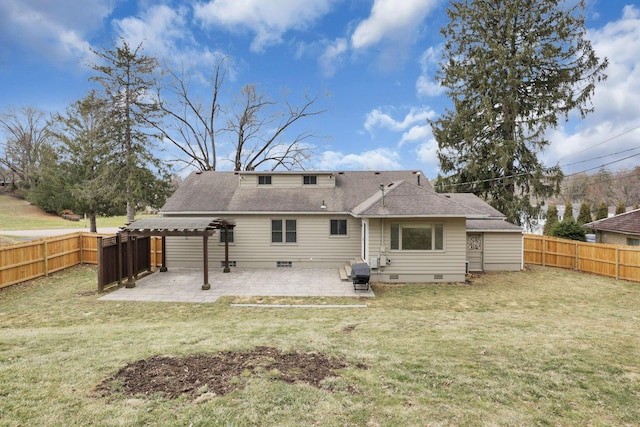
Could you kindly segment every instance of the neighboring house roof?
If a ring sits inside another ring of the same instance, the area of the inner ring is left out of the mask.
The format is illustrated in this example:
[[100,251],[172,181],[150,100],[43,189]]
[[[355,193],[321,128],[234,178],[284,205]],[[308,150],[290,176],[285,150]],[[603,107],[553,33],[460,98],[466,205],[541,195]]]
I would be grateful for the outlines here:
[[[384,217],[449,216],[473,218],[505,218],[502,214],[472,194],[437,194],[420,171],[349,171],[332,173],[336,187],[307,186],[282,188],[277,186],[240,186],[241,176],[254,176],[257,172],[225,172],[211,171],[191,173],[160,211],[164,214],[275,213],[349,213],[355,216],[370,217]],[[281,172],[260,172],[266,175],[277,175]],[[322,172],[304,172],[304,174],[326,173]],[[383,193],[381,185],[384,189],[384,206],[382,202]]]
[[522,232],[522,227],[508,222],[502,219],[484,219],[480,220],[474,219],[468,219],[466,223],[467,231],[476,232],[492,231],[499,232],[515,232],[517,231]]
[[632,211],[621,214],[611,217],[584,224],[584,227],[600,231],[605,231],[630,234],[640,234],[640,208]]

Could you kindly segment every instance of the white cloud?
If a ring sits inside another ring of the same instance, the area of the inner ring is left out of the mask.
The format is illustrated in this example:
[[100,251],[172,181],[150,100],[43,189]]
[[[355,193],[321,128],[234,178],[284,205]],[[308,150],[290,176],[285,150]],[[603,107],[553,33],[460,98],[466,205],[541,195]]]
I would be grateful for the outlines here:
[[408,142],[416,142],[423,141],[431,137],[432,137],[432,130],[429,124],[421,125],[412,126],[408,131],[404,132],[400,141],[399,145],[401,146]]
[[428,177],[433,178],[437,176],[439,169],[439,163],[437,155],[437,143],[435,139],[432,138],[427,140],[416,148],[416,154],[419,161],[424,165],[423,169]]
[[336,70],[342,61],[343,56],[347,50],[348,46],[346,38],[338,38],[333,42],[328,44],[328,45],[318,60],[324,76],[327,77],[331,77],[335,74]]
[[157,5],[143,11],[137,16],[130,16],[113,22],[120,35],[134,48],[141,44],[146,54],[151,54],[162,60],[166,60],[175,64],[189,68],[196,66],[210,67],[217,65],[225,54],[219,51],[212,51],[208,47],[199,45],[188,26],[188,10],[183,7],[173,9],[165,5]]
[[[6,39],[55,62],[80,62],[90,55],[90,45],[85,38],[96,28],[100,28],[104,19],[111,13],[115,1],[105,0],[88,0],[80,2],[73,0],[61,0],[54,2],[46,2],[35,0],[3,0],[0,4],[0,42]],[[68,12],[73,9],[73,13]]]
[[328,13],[335,0],[309,0],[305,1],[293,0],[281,0],[276,3],[262,0],[212,0],[206,3],[195,3],[194,8],[194,16],[206,26],[212,26],[219,25],[232,30],[237,29],[250,29],[255,35],[251,45],[251,50],[258,52],[262,51],[269,45],[279,44],[284,33],[293,29],[304,29],[321,17]]
[[424,132],[424,129],[419,129],[425,127],[428,120],[433,118],[437,114],[432,110],[424,107],[420,108],[414,107],[408,112],[402,120],[396,120],[388,114],[379,109],[375,109],[369,112],[366,116],[364,127],[371,135],[378,128],[395,132],[401,132],[409,130],[402,138],[401,143],[413,140],[414,136]]
[[[582,121],[573,119],[567,124],[549,133],[548,137],[552,143],[541,157],[546,164],[560,164],[566,172],[575,172],[597,167],[623,158],[634,152],[622,152],[639,146],[640,136],[640,103],[637,98],[640,93],[640,17],[640,10],[633,6],[625,6],[621,19],[610,22],[601,28],[589,31],[588,35],[598,56],[609,58],[609,66],[606,71],[609,80],[597,84],[592,101],[595,111]],[[640,156],[611,164],[606,166],[613,170],[623,167],[629,168],[639,164]]]
[[374,0],[370,16],[357,26],[351,38],[351,44],[354,49],[360,49],[369,47],[379,43],[384,40],[390,40],[396,43],[412,38],[427,14],[438,2],[438,0]]
[[436,82],[434,76],[439,64],[440,48],[429,47],[421,56],[419,61],[421,69],[421,74],[416,83],[416,88],[418,96],[438,96],[444,93],[444,87],[440,86],[440,84]]
[[368,151],[357,154],[344,154],[340,152],[332,151],[326,151],[321,153],[319,162],[315,165],[314,169],[321,170],[388,170],[401,169],[401,165],[398,161],[400,156],[397,152],[384,148],[377,149]]

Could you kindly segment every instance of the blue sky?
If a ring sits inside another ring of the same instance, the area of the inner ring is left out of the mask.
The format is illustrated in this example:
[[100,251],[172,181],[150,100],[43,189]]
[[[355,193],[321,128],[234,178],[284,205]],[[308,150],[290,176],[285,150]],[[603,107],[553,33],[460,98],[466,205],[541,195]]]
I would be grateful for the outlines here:
[[[229,104],[242,85],[253,82],[274,99],[285,89],[294,104],[306,93],[322,95],[318,105],[328,112],[303,122],[304,127],[325,137],[312,141],[315,153],[308,168],[325,170],[422,169],[430,179],[438,175],[436,144],[426,119],[437,118],[450,103],[434,80],[443,41],[438,31],[447,21],[445,0],[215,0],[211,1],[27,0],[0,0],[0,112],[29,105],[49,112],[61,111],[93,87],[88,81],[91,71],[85,64],[92,59],[90,48],[102,49],[122,35],[132,46],[142,42],[144,52],[170,64],[206,75],[218,58],[227,57],[230,68],[223,95]],[[587,0],[587,33],[599,57],[609,57],[608,80],[597,87],[593,102],[595,112],[582,121],[574,118],[548,134],[552,143],[541,156],[546,165],[559,163],[568,173],[606,166],[613,170],[637,166],[640,158],[640,3],[630,0]]]

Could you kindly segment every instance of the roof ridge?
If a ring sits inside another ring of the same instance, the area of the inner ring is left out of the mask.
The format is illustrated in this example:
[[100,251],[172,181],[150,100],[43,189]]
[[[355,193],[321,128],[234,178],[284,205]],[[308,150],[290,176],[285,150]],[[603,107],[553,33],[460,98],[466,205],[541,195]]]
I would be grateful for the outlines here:
[[370,196],[362,202],[353,208],[350,212],[357,215],[360,212],[366,210],[382,199],[383,195],[382,189],[385,189],[388,194],[400,186],[406,180],[399,180],[386,185],[380,183],[380,190],[375,192]]

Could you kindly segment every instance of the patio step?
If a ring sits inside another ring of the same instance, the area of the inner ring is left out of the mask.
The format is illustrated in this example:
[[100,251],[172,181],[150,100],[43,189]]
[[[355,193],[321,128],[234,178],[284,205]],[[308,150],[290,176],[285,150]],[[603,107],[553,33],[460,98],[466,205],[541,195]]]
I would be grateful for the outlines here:
[[349,276],[346,271],[345,266],[342,266],[338,268],[338,270],[341,282],[342,281],[350,281]]

